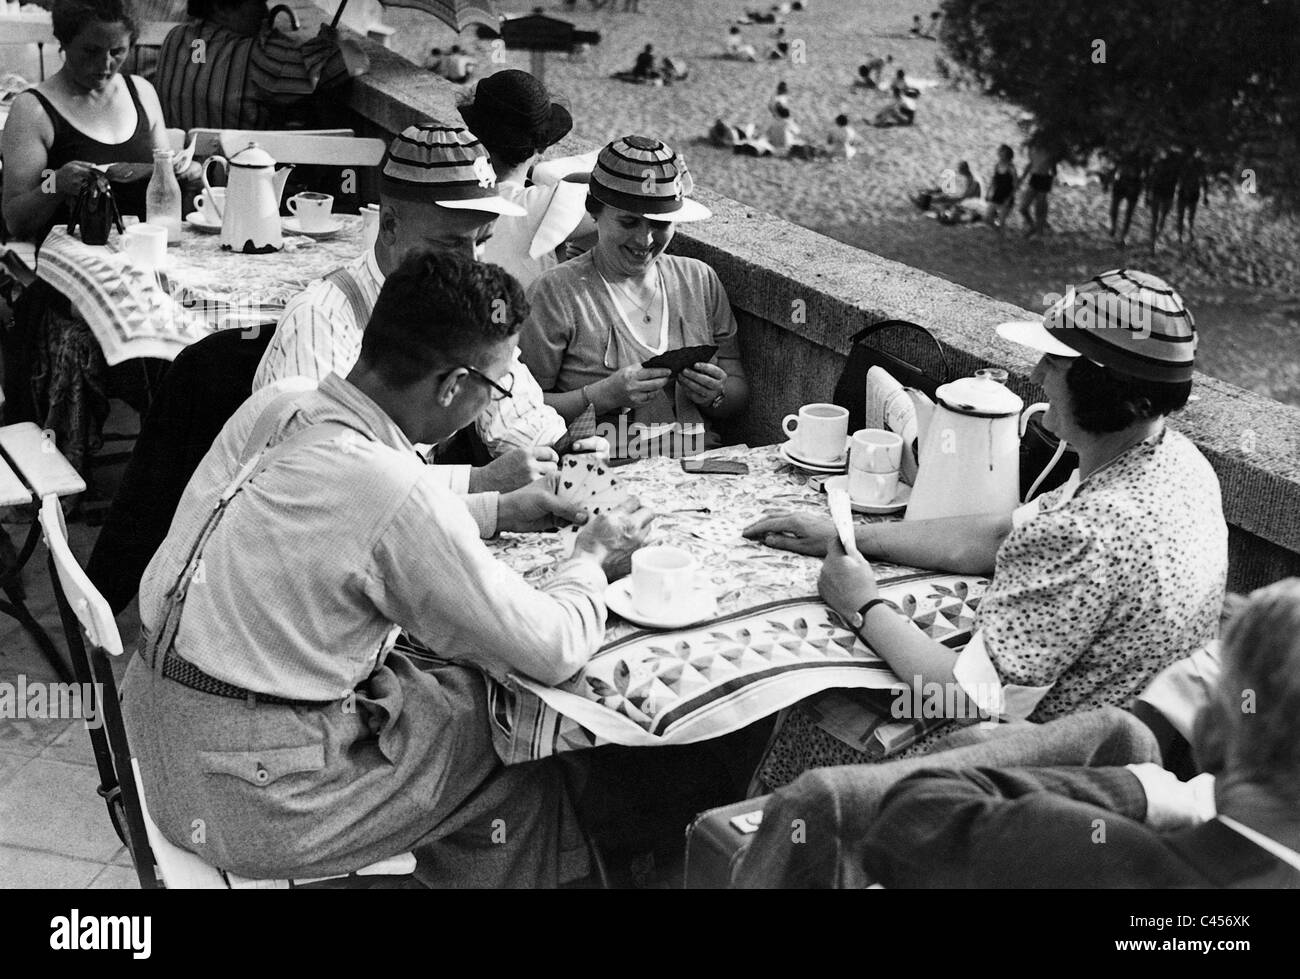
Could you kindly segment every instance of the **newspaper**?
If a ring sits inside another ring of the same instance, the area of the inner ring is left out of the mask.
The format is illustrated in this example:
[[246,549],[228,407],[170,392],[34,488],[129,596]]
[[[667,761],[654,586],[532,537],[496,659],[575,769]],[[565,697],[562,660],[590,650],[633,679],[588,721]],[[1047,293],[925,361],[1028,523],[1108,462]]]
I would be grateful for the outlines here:
[[903,481],[914,486],[917,470],[917,450],[918,426],[915,406],[907,390],[890,373],[878,366],[873,366],[867,371],[865,387],[865,423],[867,427],[887,429],[900,435],[903,440],[903,451],[900,469]]

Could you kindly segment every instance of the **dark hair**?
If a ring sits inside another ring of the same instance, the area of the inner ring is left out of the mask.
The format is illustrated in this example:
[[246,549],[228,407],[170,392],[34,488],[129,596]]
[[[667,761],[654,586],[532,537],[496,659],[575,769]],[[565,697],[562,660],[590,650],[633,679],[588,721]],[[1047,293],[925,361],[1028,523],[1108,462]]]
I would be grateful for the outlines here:
[[246,0],[187,0],[186,12],[189,17],[208,20],[217,9],[231,9],[241,6]]
[[969,165],[967,161],[960,161],[958,165],[958,172],[963,175],[970,176],[971,172]]
[[791,113],[787,106],[777,103],[774,110],[777,117],[782,119],[789,118]]
[[1000,144],[997,150],[998,155],[1003,155],[1005,154],[1008,159],[1014,158],[1014,150],[1007,144]]
[[478,262],[459,252],[418,247],[408,252],[396,270],[386,278],[362,338],[360,359],[397,389],[418,383],[437,368],[470,363],[486,348],[517,333],[529,307],[521,288],[514,278],[497,265]]
[[788,93],[788,83],[783,80],[778,82],[776,91],[778,95]]
[[95,23],[121,23],[126,27],[133,45],[138,36],[138,29],[128,0],[55,0],[51,13],[52,31],[59,43],[66,47],[87,27]]
[[603,210],[605,206],[603,202],[599,200],[590,193],[588,193],[585,202],[585,210],[594,218],[598,217]]
[[1080,355],[1073,360],[1064,378],[1073,404],[1074,420],[1082,429],[1093,434],[1107,434],[1120,431],[1139,421],[1167,415],[1185,406],[1191,391],[1192,381],[1164,382],[1149,381],[1110,370]]
[[846,126],[848,123],[848,116],[844,114],[840,114],[835,117],[835,124],[839,126]]

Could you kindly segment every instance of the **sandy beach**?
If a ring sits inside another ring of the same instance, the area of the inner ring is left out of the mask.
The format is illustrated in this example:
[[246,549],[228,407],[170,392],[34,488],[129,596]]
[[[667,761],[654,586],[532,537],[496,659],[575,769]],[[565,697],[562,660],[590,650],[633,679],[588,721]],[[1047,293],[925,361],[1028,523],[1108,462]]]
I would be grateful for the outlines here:
[[[785,15],[786,39],[802,42],[806,61],[737,62],[720,58],[728,26],[744,14],[746,0],[640,0],[640,14],[623,13],[621,0],[596,13],[582,0],[571,14],[550,2],[544,12],[601,32],[603,41],[580,59],[548,55],[546,82],[571,103],[578,134],[598,143],[632,132],[655,134],[685,151],[699,183],[822,233],[1036,311],[1044,308],[1042,295],[1106,269],[1126,265],[1160,273],[1184,293],[1202,331],[1201,366],[1205,371],[1265,395],[1300,405],[1300,363],[1279,363],[1278,350],[1294,349],[1300,328],[1300,220],[1272,218],[1263,197],[1217,187],[1198,213],[1196,249],[1178,246],[1171,217],[1155,257],[1147,252],[1149,213],[1142,202],[1136,211],[1127,249],[1107,238],[1109,195],[1095,182],[1083,187],[1059,186],[1052,193],[1049,235],[1024,240],[1018,216],[1003,240],[987,225],[943,226],[918,214],[907,194],[935,182],[940,171],[966,159],[978,177],[987,180],[999,142],[1014,146],[1017,166],[1025,162],[1016,106],[942,83],[934,59],[944,56],[940,44],[907,35],[913,13],[927,18],[931,7],[921,0],[810,0],[808,10]],[[769,100],[782,79],[789,84],[792,115],[810,141],[823,142],[836,114],[845,112],[859,133],[863,152],[852,161],[755,159],[710,146],[702,139],[715,119],[767,126]],[[923,91],[914,128],[873,129],[864,122],[889,102],[889,95],[851,87],[857,68],[870,54],[891,55],[910,79],[940,83]],[[447,48],[458,39],[422,13],[391,8],[385,18],[397,28],[391,47],[415,61],[423,60],[432,44]],[[608,76],[629,67],[645,43],[654,43],[656,54],[685,58],[692,72],[688,81],[665,87],[625,84]],[[465,32],[461,45],[480,54],[480,72],[530,65],[522,52],[506,52],[504,62],[492,62],[490,46]],[[762,53],[772,44],[773,26],[745,26],[745,38]],[[533,2],[498,2],[502,12],[528,13]]]

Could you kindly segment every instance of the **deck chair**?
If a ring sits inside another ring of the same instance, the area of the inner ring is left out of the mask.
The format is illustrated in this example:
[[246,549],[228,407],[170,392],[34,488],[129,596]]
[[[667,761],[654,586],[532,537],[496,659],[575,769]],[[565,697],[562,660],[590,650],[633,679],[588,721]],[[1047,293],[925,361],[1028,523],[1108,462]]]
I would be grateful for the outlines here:
[[[49,553],[49,565],[64,632],[78,682],[93,692],[93,712],[83,704],[83,715],[101,720],[96,728],[88,728],[100,777],[99,794],[104,798],[115,830],[128,848],[142,888],[286,889],[321,883],[339,878],[279,879],[248,879],[213,866],[194,854],[169,843],[149,817],[138,764],[131,754],[110,657],[121,657],[124,647],[110,608],[79,566],[68,543],[63,513],[57,497],[51,494],[42,499],[39,519]],[[415,855],[404,853],[357,870],[348,878],[408,878],[415,872]]]
[[46,76],[44,57],[45,44],[57,45],[57,41],[53,35],[52,24],[48,21],[34,21],[26,23],[10,19],[6,22],[0,32],[0,47],[36,45],[38,49],[40,80],[44,81]]

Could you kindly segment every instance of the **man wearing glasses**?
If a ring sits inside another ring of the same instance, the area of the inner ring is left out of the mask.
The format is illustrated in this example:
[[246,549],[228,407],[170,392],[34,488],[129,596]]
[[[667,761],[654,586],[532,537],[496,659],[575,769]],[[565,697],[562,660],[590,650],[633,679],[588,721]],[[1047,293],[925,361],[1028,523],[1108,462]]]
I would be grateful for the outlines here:
[[[497,215],[520,216],[523,208],[500,196],[487,152],[475,136],[463,129],[434,125],[410,127],[392,141],[381,167],[380,227],[373,247],[352,262],[314,282],[290,301],[254,377],[253,391],[294,376],[318,381],[331,372],[344,376],[357,360],[364,328],[385,279],[413,247],[433,247],[479,258]],[[538,384],[516,355],[494,398],[476,421],[475,431],[494,461],[478,469],[463,465],[438,467],[448,486],[458,493],[509,491],[555,471],[557,458],[549,446],[564,434],[567,424],[544,401]],[[578,445],[579,450],[601,448],[589,442]],[[425,315],[438,317],[438,310],[424,310]]]
[[[418,877],[431,886],[548,886],[585,874],[586,854],[556,759],[505,767],[496,756],[483,674],[522,673],[548,685],[563,682],[581,668],[603,640],[607,580],[624,574],[653,517],[635,501],[589,520],[556,497],[554,475],[507,494],[455,495],[413,451],[415,443],[439,443],[480,416],[493,398],[511,402],[509,372],[526,307],[518,284],[499,268],[454,253],[414,250],[387,277],[362,338],[358,361],[345,377],[331,372],[313,389],[281,393],[276,385],[254,393],[227,424],[188,485],[166,539],[145,572],[140,591],[142,644],[126,675],[123,707],[151,815],[167,839],[223,869],[254,878],[303,878],[347,873],[408,850],[416,853]],[[537,590],[489,552],[480,539],[496,532],[538,530],[557,515],[581,523],[572,551]],[[392,647],[401,629],[447,660],[424,670]]]

